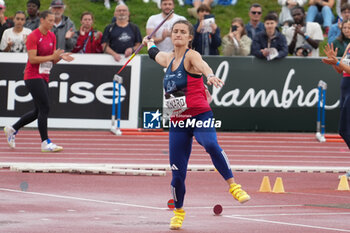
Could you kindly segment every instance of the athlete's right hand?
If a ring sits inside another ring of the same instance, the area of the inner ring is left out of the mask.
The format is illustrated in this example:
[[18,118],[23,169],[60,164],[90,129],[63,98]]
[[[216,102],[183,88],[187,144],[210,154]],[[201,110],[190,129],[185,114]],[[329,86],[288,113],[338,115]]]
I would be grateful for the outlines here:
[[148,43],[153,42],[154,44],[154,40],[152,38],[150,39],[149,40],[148,35],[143,38],[143,42],[142,42],[144,46],[148,46]]
[[62,49],[57,49],[57,51],[56,49],[52,55],[53,59],[51,60],[57,61],[61,58],[61,54],[65,53],[64,52],[64,50]]

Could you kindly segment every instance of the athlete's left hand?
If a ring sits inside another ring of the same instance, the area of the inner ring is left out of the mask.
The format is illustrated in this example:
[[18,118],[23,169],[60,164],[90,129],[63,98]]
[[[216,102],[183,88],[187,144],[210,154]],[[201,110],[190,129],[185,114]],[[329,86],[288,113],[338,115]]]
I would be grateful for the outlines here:
[[224,84],[224,82],[220,79],[215,76],[211,76],[211,77],[207,79],[207,83],[208,85],[212,85],[212,83],[215,87],[219,88],[217,87],[222,87]]
[[72,55],[72,53],[66,52],[67,53],[62,53],[60,56],[62,59],[69,62],[74,60],[74,57],[70,56]]

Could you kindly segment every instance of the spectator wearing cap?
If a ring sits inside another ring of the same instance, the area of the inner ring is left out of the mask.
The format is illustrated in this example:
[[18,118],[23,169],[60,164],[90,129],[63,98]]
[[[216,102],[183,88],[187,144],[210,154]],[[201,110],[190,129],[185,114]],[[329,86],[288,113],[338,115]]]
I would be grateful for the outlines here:
[[256,3],[255,3],[251,5],[249,11],[249,16],[250,20],[245,26],[246,31],[249,38],[253,39],[256,34],[265,30],[264,25],[261,21],[262,11],[262,7],[260,4]]
[[342,22],[347,20],[350,19],[350,4],[348,3],[344,3],[341,7],[341,11],[340,18],[338,18],[338,21],[331,26],[328,33],[328,43],[331,44],[337,38],[341,35],[341,30]]
[[67,52],[70,52],[74,47],[76,43],[77,39],[75,36],[75,33],[76,29],[74,24],[70,18],[64,15],[63,15],[65,10],[65,6],[62,0],[53,0],[51,3],[50,8],[51,12],[55,15],[55,20],[54,25],[52,29],[56,37],[57,42],[56,47],[58,49],[63,49]]
[[39,27],[40,21],[39,13],[40,5],[40,0],[29,0],[27,3],[27,9],[28,17],[26,18],[26,22],[24,25],[24,27],[28,28],[32,30],[33,30]]
[[13,21],[8,19],[5,15],[6,8],[4,0],[0,0],[0,41],[2,37],[4,31],[9,28],[14,26],[14,25]]

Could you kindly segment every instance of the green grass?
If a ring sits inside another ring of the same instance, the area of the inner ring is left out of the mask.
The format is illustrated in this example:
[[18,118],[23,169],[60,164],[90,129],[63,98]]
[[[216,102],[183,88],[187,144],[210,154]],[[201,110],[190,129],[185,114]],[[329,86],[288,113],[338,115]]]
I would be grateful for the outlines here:
[[[270,11],[280,12],[280,7],[275,0],[238,0],[238,3],[234,6],[215,6],[212,11],[216,18],[216,22],[221,30],[221,37],[227,34],[231,24],[231,20],[236,17],[241,17],[246,23],[249,21],[248,12],[249,6],[253,3],[257,2],[263,6],[263,17]],[[89,11],[93,13],[95,17],[95,29],[102,31],[111,22],[116,4],[113,0],[110,0],[112,6],[110,10],[108,10],[104,7],[103,0],[96,2],[92,2],[89,0],[65,0],[66,8],[65,15],[69,16],[74,22],[78,30],[80,23],[80,16],[82,12]],[[145,3],[141,0],[126,0],[126,4],[128,5],[130,12],[130,20],[139,26],[142,36],[145,36],[145,28],[147,20],[151,15],[160,13],[160,11],[154,2]],[[5,15],[8,16],[13,16],[16,11],[26,9],[26,4],[27,0],[7,0],[6,3],[7,8]],[[175,0],[176,5],[175,10],[176,13],[184,16],[194,24],[196,20],[188,16],[187,8],[192,7],[187,5],[183,7],[179,6],[177,0]],[[41,0],[41,5],[40,10],[42,11],[49,8],[51,0]],[[326,43],[326,40],[319,45],[322,49]],[[145,49],[140,52],[145,54]]]

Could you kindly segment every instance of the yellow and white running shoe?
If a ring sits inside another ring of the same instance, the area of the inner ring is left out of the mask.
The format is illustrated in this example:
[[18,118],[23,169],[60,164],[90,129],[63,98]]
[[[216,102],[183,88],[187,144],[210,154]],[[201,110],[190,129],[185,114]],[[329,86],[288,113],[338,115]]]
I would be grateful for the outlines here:
[[173,211],[175,215],[175,216],[171,218],[170,227],[171,230],[177,230],[181,228],[182,226],[183,221],[185,216],[185,212],[182,208],[180,209],[176,209]]
[[230,185],[230,187],[229,191],[235,199],[239,201],[240,203],[244,203],[250,200],[251,199],[249,195],[243,190],[241,189],[241,185],[239,184],[234,183]]

